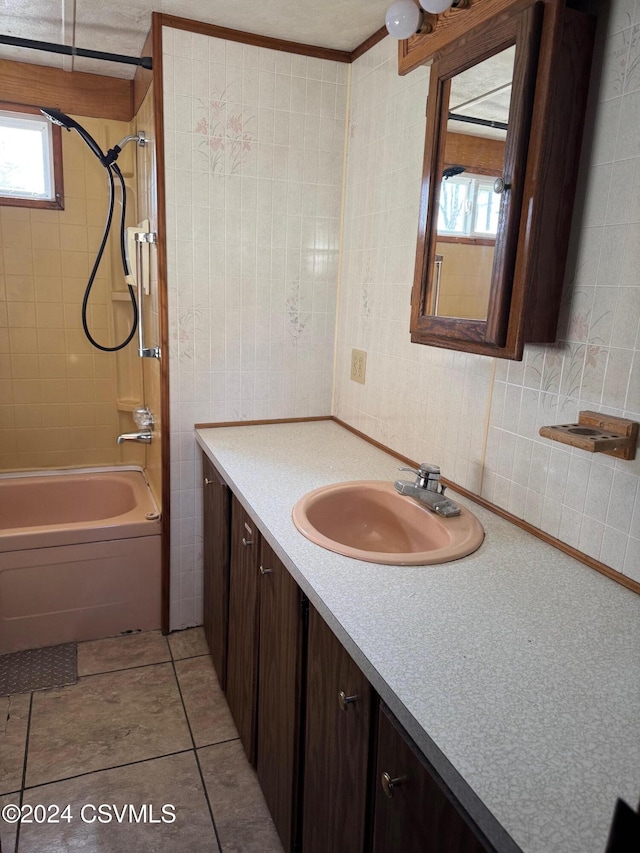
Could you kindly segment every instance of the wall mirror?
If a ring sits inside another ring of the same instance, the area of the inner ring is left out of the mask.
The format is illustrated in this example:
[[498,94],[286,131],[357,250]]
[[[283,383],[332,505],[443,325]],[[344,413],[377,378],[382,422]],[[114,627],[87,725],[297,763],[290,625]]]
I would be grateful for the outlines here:
[[[518,7],[495,17],[437,51],[433,58],[430,78],[417,252],[412,298],[411,339],[415,342],[521,359],[524,340],[554,340],[558,307],[540,298],[542,275],[531,271],[536,238],[545,236],[539,224],[549,215],[553,221],[563,217],[559,242],[553,234],[556,267],[552,281],[545,279],[545,286],[556,288],[563,275],[581,137],[586,89],[584,74],[590,60],[590,47],[584,26],[575,29],[582,34],[571,43],[572,11],[541,3]],[[551,83],[550,69],[559,68],[557,56],[566,49],[580,70]],[[550,182],[555,174],[569,194],[562,200],[562,214],[557,190],[539,177],[549,170]],[[556,315],[537,324],[532,314],[525,322],[525,313],[537,304]],[[560,129],[564,120],[569,139],[562,141]],[[583,74],[580,89],[574,75]]]

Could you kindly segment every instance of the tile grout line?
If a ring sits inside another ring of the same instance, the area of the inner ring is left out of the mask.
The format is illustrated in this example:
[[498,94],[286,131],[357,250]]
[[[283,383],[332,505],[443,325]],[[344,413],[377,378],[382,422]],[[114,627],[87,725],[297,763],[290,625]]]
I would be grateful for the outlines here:
[[110,766],[75,774],[38,783],[34,785],[25,787],[23,791],[32,791],[46,786],[68,781],[113,770],[117,770],[145,763],[188,753],[193,750],[190,748],[166,753],[116,765]]
[[172,659],[172,665],[176,683],[193,746],[193,753],[195,758],[210,816],[219,853],[222,853],[223,849],[221,842],[208,791],[199,758],[194,736],[189,718],[175,665],[176,661]]
[[[104,670],[78,675],[78,680],[105,674],[111,674],[121,672],[126,672],[134,669],[145,668],[153,666],[159,666],[167,663],[171,664],[185,660],[189,660],[201,657],[206,657],[209,653],[202,653],[204,654],[194,655],[177,659],[171,657],[167,660],[152,662],[144,664],[137,664],[130,666],[117,669]],[[60,685],[63,687],[74,686],[72,685]],[[48,689],[61,689],[59,688],[45,688]]]
[[[23,768],[19,800],[20,809],[23,803],[26,779],[28,756],[30,733],[32,717],[33,699],[33,691],[30,694],[26,736],[25,741]],[[19,820],[16,827],[16,834],[14,852],[18,853],[21,824]]]

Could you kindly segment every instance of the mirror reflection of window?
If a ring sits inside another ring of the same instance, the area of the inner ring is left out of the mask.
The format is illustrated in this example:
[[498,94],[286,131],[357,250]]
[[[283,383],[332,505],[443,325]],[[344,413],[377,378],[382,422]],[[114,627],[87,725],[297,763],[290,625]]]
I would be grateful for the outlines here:
[[497,233],[500,199],[493,187],[494,181],[484,176],[464,174],[442,181],[440,190],[438,224],[437,229],[438,235],[494,237]]
[[451,78],[442,176],[439,184],[436,251],[439,259],[437,292],[433,294],[430,304],[430,313],[435,316],[477,320],[487,320],[495,245],[498,232],[502,196],[494,191],[495,178],[503,176],[505,146],[509,117],[515,50],[512,46]]

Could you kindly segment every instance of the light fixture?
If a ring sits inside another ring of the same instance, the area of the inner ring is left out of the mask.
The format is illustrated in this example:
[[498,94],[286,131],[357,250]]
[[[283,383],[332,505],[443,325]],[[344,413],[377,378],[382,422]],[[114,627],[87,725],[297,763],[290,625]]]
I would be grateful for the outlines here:
[[406,39],[413,35],[421,29],[424,17],[423,13],[413,0],[396,0],[387,10],[385,21],[388,32],[394,37],[399,40]]
[[432,14],[441,14],[453,5],[451,0],[419,0],[420,6],[426,11]]
[[419,0],[420,6],[427,12],[433,14],[441,14],[449,9],[449,8],[460,9],[468,8],[470,4],[469,0]]
[[388,9],[385,17],[386,27],[391,36],[399,40],[404,40],[417,33],[425,35],[434,31],[436,23],[435,15],[441,14],[450,8],[459,9],[468,8],[471,4],[471,0],[418,0],[420,9],[413,0],[396,0]]

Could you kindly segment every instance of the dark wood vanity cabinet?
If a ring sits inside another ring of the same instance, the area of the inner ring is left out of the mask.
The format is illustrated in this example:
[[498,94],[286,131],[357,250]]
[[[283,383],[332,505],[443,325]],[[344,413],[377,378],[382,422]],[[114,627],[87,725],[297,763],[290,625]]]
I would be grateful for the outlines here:
[[[205,566],[205,625],[217,669],[225,639],[220,625],[226,611],[224,541],[229,538],[228,607],[228,641],[226,645],[226,697],[247,756],[257,770],[259,783],[285,850],[312,853],[475,853],[494,850],[465,816],[434,771],[378,699],[369,682],[320,615],[312,606],[276,554],[261,536],[253,520],[224,484],[214,467],[204,459]],[[225,528],[224,517],[230,518],[230,528]]]
[[255,767],[256,761],[258,659],[258,622],[259,610],[258,560],[261,537],[254,523],[234,495],[232,499],[229,599],[229,617],[226,696],[229,707],[248,758]]
[[367,791],[373,692],[367,680],[315,609],[310,607],[307,667],[307,699],[305,748],[303,827],[302,850],[306,853],[363,853],[365,846]]
[[374,795],[375,799],[372,848],[373,853],[486,853],[495,849],[487,842],[483,841],[461,814],[425,759],[415,748],[385,706],[381,704],[378,715],[377,752]]
[[204,603],[203,610],[204,629],[213,664],[222,689],[226,688],[228,618],[230,546],[231,491],[213,465],[203,452],[202,457],[203,479],[203,559],[204,563],[203,594]]
[[227,673],[227,700],[248,759],[255,766],[264,797],[285,850],[294,850],[299,834],[300,770],[306,640],[306,598],[280,560],[260,535],[253,521],[236,498],[232,496]]
[[307,600],[287,570],[268,544],[262,539],[259,570],[259,665],[257,727],[257,775],[266,801],[285,850],[293,850],[298,839],[301,780],[301,749],[303,714],[303,683],[305,668]]

